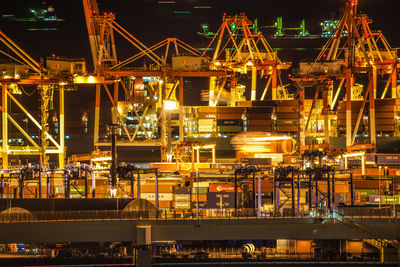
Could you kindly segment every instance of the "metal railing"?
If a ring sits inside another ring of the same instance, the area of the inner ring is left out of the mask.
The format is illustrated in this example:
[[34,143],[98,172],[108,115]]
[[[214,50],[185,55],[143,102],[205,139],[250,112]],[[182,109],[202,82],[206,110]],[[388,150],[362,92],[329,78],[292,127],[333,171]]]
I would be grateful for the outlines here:
[[[344,212],[338,210],[333,213],[313,211],[312,213],[304,213],[294,216],[283,213],[262,213],[260,217],[252,210],[248,212],[236,212],[233,210],[229,210],[210,213],[206,215],[202,213],[192,212],[159,212],[137,211],[109,210],[92,210],[70,211],[38,211],[30,212],[6,210],[0,213],[0,223],[36,222],[67,221],[96,221],[119,220],[145,220],[168,221],[178,221],[231,220],[260,220],[283,219],[288,222],[298,219],[312,219],[304,221],[306,223],[319,222],[324,219],[330,219],[335,220],[337,215],[343,218],[351,218],[360,220],[365,219],[389,219],[393,223],[400,223],[399,216],[394,217],[392,208],[385,211],[377,212],[376,210],[366,211],[362,208],[358,209],[354,208]],[[396,215],[400,214],[399,209],[396,213]]]

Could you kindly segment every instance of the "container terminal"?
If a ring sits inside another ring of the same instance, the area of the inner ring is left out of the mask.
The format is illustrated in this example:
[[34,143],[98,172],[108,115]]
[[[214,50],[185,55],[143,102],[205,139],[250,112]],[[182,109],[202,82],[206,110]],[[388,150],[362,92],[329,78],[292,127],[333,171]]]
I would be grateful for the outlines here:
[[[217,262],[247,262],[298,261],[313,263],[324,261],[398,264],[400,253],[399,215],[400,197],[400,114],[399,57],[382,32],[373,28],[371,18],[359,11],[358,0],[344,1],[340,19],[329,22],[329,34],[314,60],[296,63],[283,61],[263,33],[263,28],[275,27],[280,35],[284,33],[281,16],[274,25],[261,27],[244,13],[223,16],[221,25],[214,33],[203,27],[207,47],[201,50],[177,38],[168,38],[149,47],[118,23],[114,13],[100,10],[96,0],[82,0],[94,70],[88,72],[85,58],[69,58],[52,55],[43,62],[36,60],[6,34],[7,28],[0,31],[1,55],[8,59],[0,62],[2,130],[0,192],[1,253],[36,253],[45,264],[68,258],[69,263],[79,258],[102,254],[102,260],[109,263],[115,259],[141,266],[171,262],[186,264],[202,261]],[[70,100],[82,88],[92,91],[93,111],[84,112],[79,122],[68,121],[65,92]],[[69,150],[66,128],[84,125],[83,132],[93,140],[93,148],[80,154]],[[189,89],[194,85],[202,87],[198,96],[207,105],[185,106],[187,94],[193,98]],[[134,52],[126,59],[117,58],[118,46],[115,39],[126,41]],[[299,28],[286,28],[308,37],[304,20]],[[146,148],[157,160],[144,160]],[[90,113],[94,116],[93,130],[88,122]],[[98,244],[84,247],[89,242]]]

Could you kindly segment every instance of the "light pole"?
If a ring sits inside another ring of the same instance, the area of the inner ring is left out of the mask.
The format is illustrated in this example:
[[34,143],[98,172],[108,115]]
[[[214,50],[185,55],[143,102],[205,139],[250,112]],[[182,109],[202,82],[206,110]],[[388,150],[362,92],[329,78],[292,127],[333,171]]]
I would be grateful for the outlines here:
[[199,219],[199,171],[200,170],[196,169],[196,184],[197,182],[196,187],[196,203],[197,201],[196,210],[196,217],[198,221]]
[[379,190],[378,188],[379,202],[379,208],[381,208],[381,166],[379,166],[378,169],[379,169],[378,180],[379,186],[378,184],[379,188],[378,186]]
[[110,174],[111,181],[110,198],[115,198],[117,190],[116,186],[117,182],[116,177],[117,157],[116,152],[116,146],[117,136],[119,129],[119,125],[117,124],[108,124],[107,127],[108,132],[111,136],[112,158]]
[[164,100],[163,103],[163,108],[165,113],[166,111],[167,119],[167,124],[166,129],[167,127],[166,135],[167,133],[167,152],[166,150],[167,156],[167,162],[171,162],[172,160],[171,148],[172,144],[172,137],[171,118],[171,113],[173,110],[177,110],[178,108],[177,102],[172,100]]

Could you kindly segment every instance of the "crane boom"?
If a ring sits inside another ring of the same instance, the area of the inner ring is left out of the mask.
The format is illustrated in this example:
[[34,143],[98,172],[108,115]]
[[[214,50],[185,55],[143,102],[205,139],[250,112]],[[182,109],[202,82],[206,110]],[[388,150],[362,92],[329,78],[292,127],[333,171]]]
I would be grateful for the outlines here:
[[83,0],[83,4],[88,32],[91,51],[92,53],[92,57],[95,70],[102,67],[116,64],[117,61],[116,54],[114,38],[112,26],[111,26],[115,18],[113,14],[111,13],[100,15],[98,5],[96,0]]

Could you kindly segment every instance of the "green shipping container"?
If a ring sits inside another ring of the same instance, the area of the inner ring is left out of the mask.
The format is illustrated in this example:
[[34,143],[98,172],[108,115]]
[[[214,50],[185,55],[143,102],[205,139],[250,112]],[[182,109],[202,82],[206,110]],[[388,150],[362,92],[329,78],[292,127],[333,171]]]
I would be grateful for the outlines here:
[[207,194],[208,191],[208,187],[192,187],[192,194],[197,194],[197,188],[199,192],[199,194]]
[[360,193],[360,197],[362,198],[366,198],[372,195],[378,195],[378,189],[356,189],[355,191]]
[[291,125],[297,125],[299,124],[299,120],[298,119],[296,120],[279,120],[279,119],[276,121],[276,125],[280,126]]
[[224,133],[241,132],[242,130],[242,126],[218,126],[218,132],[223,133]]

